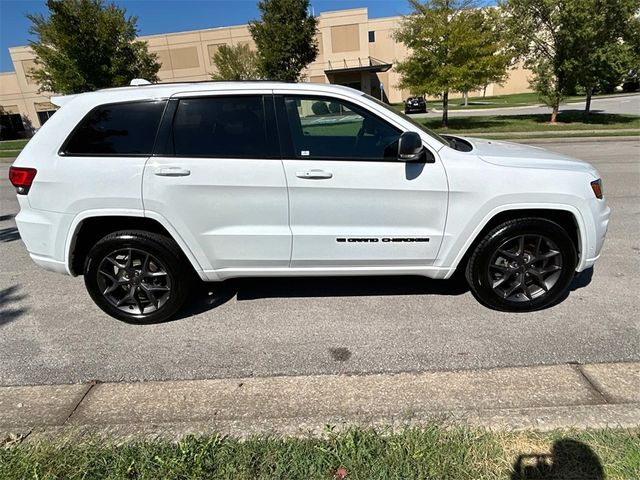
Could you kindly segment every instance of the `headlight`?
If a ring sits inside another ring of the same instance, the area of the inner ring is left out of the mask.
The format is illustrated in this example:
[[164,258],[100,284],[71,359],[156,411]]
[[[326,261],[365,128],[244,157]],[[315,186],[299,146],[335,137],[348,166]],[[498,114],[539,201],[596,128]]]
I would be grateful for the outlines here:
[[597,179],[597,180],[591,182],[591,186],[596,198],[601,199],[603,198],[603,184],[601,179]]

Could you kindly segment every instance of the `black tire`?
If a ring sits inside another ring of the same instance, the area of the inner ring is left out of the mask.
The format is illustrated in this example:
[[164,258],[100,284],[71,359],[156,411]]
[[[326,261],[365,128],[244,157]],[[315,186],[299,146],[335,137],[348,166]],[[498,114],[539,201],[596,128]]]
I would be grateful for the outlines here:
[[134,324],[146,324],[163,322],[175,314],[186,300],[193,280],[193,273],[191,267],[175,242],[171,239],[161,235],[145,231],[128,230],[114,232],[104,237],[96,243],[90,251],[85,262],[84,277],[86,287],[92,299],[104,312],[121,321]]
[[474,250],[467,264],[466,277],[473,294],[481,303],[490,308],[503,311],[522,312],[540,310],[554,305],[566,292],[574,276],[577,259],[576,248],[567,231],[556,223],[542,218],[524,218],[505,222],[491,230],[479,243]]

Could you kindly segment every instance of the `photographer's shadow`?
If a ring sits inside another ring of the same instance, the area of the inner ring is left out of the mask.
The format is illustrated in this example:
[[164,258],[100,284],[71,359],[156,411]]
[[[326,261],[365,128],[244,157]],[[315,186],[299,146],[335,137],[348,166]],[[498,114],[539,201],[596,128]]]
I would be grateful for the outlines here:
[[604,480],[605,476],[601,463],[598,457],[589,446],[579,441],[571,439],[560,439],[553,444],[551,454],[524,454],[519,456],[513,464],[511,480]]

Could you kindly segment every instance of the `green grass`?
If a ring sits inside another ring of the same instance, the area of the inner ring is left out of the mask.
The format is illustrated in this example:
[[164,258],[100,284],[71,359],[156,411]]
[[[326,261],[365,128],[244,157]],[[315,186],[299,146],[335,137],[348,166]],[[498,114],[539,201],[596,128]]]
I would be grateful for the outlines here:
[[0,141],[0,158],[7,158],[16,157],[28,142],[28,138],[23,140],[18,140]]
[[436,425],[420,429],[410,429],[393,434],[371,430],[352,430],[341,433],[329,432],[321,438],[253,437],[243,441],[234,438],[217,436],[189,437],[178,442],[156,441],[113,443],[97,440],[78,443],[72,440],[30,442],[0,449],[0,478],[7,479],[212,479],[216,478],[241,479],[328,479],[337,478],[358,479],[429,479],[446,480],[513,479],[601,479],[618,480],[640,478],[640,432],[631,430],[559,431],[544,434],[528,432],[504,432],[492,433],[485,430],[455,427],[447,428]]
[[605,130],[628,129],[640,129],[640,116],[635,116],[615,114],[593,113],[585,120],[581,112],[561,112],[558,117],[558,122],[554,124],[549,123],[549,115],[545,114],[494,116],[449,117],[449,129],[441,129],[441,118],[424,118],[417,120],[430,128],[442,133],[504,132],[556,132],[580,130]]

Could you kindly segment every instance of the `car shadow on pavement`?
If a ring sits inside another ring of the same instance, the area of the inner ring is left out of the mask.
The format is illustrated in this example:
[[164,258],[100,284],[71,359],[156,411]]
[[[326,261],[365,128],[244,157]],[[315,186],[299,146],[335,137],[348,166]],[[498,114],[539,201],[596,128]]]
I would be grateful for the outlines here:
[[549,454],[534,453],[519,455],[513,465],[512,470],[511,480],[605,480],[603,467],[598,457],[589,446],[579,441],[567,438],[555,441]]
[[579,289],[587,286],[591,283],[593,276],[594,271],[594,267],[592,267],[579,273],[575,276],[570,286],[570,291],[572,292]]
[[0,243],[6,243],[14,241],[20,239],[20,236],[17,228],[13,227],[7,227],[9,228],[0,229]]
[[[453,296],[462,295],[470,290],[462,273],[457,272],[448,280],[435,280],[418,276],[381,276],[335,277],[250,278],[232,279],[219,283],[199,282],[187,304],[171,320],[178,320],[203,313],[223,305],[235,297],[237,301],[252,300],[264,298],[340,297],[357,296],[426,295],[442,295]],[[593,275],[593,267],[576,275],[568,291],[557,300],[556,304],[563,302],[574,291],[589,285]]]
[[256,278],[233,279],[220,283],[209,283],[201,282],[188,303],[173,319],[177,320],[208,311],[222,305],[235,297],[239,301],[267,298],[336,297],[363,296],[412,295],[443,295],[454,296],[466,293],[469,289],[463,278],[456,276],[448,280],[435,280],[418,276],[361,276],[359,277],[332,277]]
[[27,308],[21,307],[15,307],[14,304],[24,299],[27,295],[19,294],[20,285],[15,285],[10,287],[0,290],[0,327],[1,327],[17,319],[27,311]]

